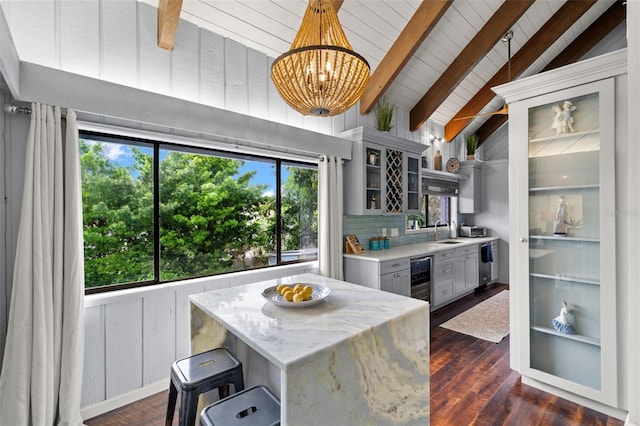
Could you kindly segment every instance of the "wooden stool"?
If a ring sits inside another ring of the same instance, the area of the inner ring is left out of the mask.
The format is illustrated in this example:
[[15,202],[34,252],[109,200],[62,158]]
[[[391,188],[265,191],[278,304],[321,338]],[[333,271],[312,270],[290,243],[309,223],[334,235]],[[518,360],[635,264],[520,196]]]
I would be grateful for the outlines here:
[[256,386],[249,389],[242,391],[209,405],[203,409],[200,418],[200,426],[280,426],[280,403],[277,397],[265,386]]
[[171,369],[171,379],[165,426],[172,426],[178,391],[180,391],[179,426],[193,426],[196,419],[199,394],[218,388],[221,400],[229,395],[228,384],[233,384],[235,392],[243,391],[244,387],[242,364],[225,348],[218,348],[173,362]]

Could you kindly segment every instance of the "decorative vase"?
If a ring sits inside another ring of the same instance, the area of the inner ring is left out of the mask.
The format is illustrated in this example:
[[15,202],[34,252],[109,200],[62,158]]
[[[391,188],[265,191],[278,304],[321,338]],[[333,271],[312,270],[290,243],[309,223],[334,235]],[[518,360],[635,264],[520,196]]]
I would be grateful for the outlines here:
[[467,155],[466,158],[468,161],[471,160],[475,160],[475,154],[469,154],[471,155]]
[[434,170],[442,171],[442,156],[439,150],[437,150],[434,156]]

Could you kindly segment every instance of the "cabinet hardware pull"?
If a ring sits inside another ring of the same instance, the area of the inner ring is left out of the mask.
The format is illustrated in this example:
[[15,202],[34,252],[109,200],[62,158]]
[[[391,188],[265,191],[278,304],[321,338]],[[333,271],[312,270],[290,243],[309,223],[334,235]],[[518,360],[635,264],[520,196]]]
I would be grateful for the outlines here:
[[527,238],[520,238],[520,242],[527,242]]

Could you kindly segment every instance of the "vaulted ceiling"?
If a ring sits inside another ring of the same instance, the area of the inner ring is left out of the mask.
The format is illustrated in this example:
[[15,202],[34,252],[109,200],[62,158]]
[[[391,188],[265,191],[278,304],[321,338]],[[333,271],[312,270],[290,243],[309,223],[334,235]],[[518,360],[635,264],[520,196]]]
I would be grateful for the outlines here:
[[[477,131],[482,140],[507,120],[505,114],[468,119],[459,118],[499,110],[503,101],[491,91],[491,87],[522,77],[577,61],[626,19],[624,2],[612,0],[424,0],[335,0],[339,18],[353,49],[367,59],[371,67],[372,77],[360,102],[360,112],[364,114],[372,110],[382,97],[410,113],[410,126],[413,131],[429,120],[444,126],[446,139],[451,140],[462,132]],[[170,49],[175,31],[177,10],[182,18],[262,52],[274,58],[288,50],[297,32],[308,1],[303,0],[185,0],[148,0],[150,4],[159,5],[159,45]],[[513,31],[509,61],[508,44],[501,39],[509,29]]]

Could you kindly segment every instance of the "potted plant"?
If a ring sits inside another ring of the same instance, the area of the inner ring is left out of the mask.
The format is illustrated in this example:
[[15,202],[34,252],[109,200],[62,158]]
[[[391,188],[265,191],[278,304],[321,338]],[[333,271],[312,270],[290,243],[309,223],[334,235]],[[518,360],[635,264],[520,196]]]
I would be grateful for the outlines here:
[[474,133],[467,136],[466,140],[467,156],[467,160],[474,160],[475,158],[475,153],[478,145],[479,139],[478,134]]
[[390,103],[384,98],[378,102],[376,109],[377,129],[381,131],[389,131],[393,128],[392,121],[393,115],[394,105]]

